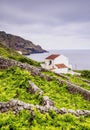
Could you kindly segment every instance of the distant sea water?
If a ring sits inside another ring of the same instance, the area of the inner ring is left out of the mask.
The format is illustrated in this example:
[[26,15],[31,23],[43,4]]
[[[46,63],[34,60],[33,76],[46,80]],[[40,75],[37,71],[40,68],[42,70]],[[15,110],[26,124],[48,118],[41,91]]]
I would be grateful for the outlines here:
[[68,57],[69,59],[70,64],[71,64],[73,69],[78,70],[90,70],[90,50],[49,50],[49,52],[47,53],[40,53],[28,55],[27,57],[33,59],[33,60],[41,62],[44,61],[45,58],[51,54],[62,54]]

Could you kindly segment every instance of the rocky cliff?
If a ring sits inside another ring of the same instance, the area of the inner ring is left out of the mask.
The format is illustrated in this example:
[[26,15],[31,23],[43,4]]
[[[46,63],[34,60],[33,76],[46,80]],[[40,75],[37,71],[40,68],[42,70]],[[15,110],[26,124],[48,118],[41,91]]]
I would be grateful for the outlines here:
[[1,31],[0,32],[0,42],[1,42],[8,47],[9,47],[15,50],[20,51],[23,53],[21,54],[28,55],[32,53],[42,53],[47,51],[43,49],[42,50],[41,46],[33,44],[31,41],[27,40],[24,39],[18,36],[13,35],[9,34],[5,33],[7,32]]

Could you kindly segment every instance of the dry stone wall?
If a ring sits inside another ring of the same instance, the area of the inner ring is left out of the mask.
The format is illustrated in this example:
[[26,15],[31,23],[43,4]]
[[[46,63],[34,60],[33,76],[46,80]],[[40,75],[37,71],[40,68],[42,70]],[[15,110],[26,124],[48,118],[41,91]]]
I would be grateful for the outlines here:
[[42,105],[45,106],[49,106],[47,107],[52,106],[54,107],[54,103],[51,99],[50,100],[48,96],[43,96],[42,101]]
[[85,99],[90,101],[90,91],[83,88],[79,86],[73,84],[67,81],[62,81],[64,80],[57,79],[57,81],[61,84],[66,84],[67,86],[68,91],[71,93],[80,93]]
[[90,111],[88,110],[75,110],[77,111],[70,109],[68,109],[68,110],[64,108],[58,109],[56,107],[50,106],[48,108],[47,104],[46,106],[35,105],[26,103],[19,100],[17,100],[11,99],[10,101],[6,102],[0,102],[0,113],[6,112],[10,110],[11,110],[15,113],[13,114],[18,114],[18,112],[24,109],[27,110],[31,111],[30,112],[34,110],[34,108],[35,108],[41,112],[41,113],[50,112],[48,111],[52,110],[59,114],[65,114],[70,113],[76,116],[86,116],[90,115]]
[[43,91],[39,88],[31,81],[29,81],[29,86],[28,91],[32,94],[39,93],[39,95],[43,95]]
[[21,68],[21,69],[25,69],[31,72],[32,75],[39,75],[39,74],[41,70],[42,69],[28,64],[26,63],[19,62],[15,60],[8,59],[1,57],[0,58],[0,69],[8,68],[12,66],[17,66]]
[[39,93],[40,96],[42,96],[42,100],[41,104],[44,106],[50,107],[55,105],[54,104],[54,103],[51,99],[50,100],[48,96],[43,96],[44,92],[31,81],[29,81],[29,86],[28,91],[32,94]]
[[[2,103],[1,101],[0,106],[0,112],[5,112],[11,109],[15,112],[13,113],[18,113],[20,110],[25,109],[31,110],[34,107],[42,112],[46,112],[50,110],[51,109],[55,110],[58,113],[62,114],[67,113],[71,113],[77,116],[80,116],[80,114],[82,115],[86,115],[90,114],[90,111],[86,110],[81,110],[83,111],[79,110],[76,111],[72,110],[66,110],[65,108],[59,109],[55,108],[54,105],[53,101],[52,101],[48,98],[47,97],[43,97],[43,101],[42,104],[43,106],[28,104],[22,102],[18,100],[10,100],[10,101],[6,103]],[[49,76],[41,73],[42,69],[25,63],[18,62],[14,60],[8,59],[6,59],[2,57],[0,57],[0,69],[4,69],[12,66],[16,66],[15,65],[21,68],[21,69],[25,69],[29,71],[33,75],[37,75],[44,79],[48,81],[52,80],[56,77]],[[66,84],[67,86],[68,91],[71,93],[80,93],[85,99],[90,101],[90,91],[86,90],[85,89],[73,84],[68,81],[66,81],[56,78],[57,81],[61,84]],[[31,82],[29,82],[30,86],[29,91],[32,92],[39,91],[42,96],[43,94],[42,90],[41,90]]]
[[[25,69],[29,71],[30,73],[31,71],[31,74],[35,76],[36,75],[37,75],[44,79],[48,81],[53,80],[53,77],[51,76],[46,75],[41,73],[42,69],[37,67],[35,67],[31,65],[24,63],[18,62],[14,60],[8,59],[6,59],[2,57],[0,57],[0,69],[2,69],[17,65],[19,67],[22,69]],[[66,81],[56,78],[57,81],[61,84],[66,84],[68,89],[70,93],[80,93],[85,99],[90,101],[90,91],[87,90],[79,86],[73,84],[68,81]]]
[[46,79],[48,81],[55,79],[61,84],[66,84],[67,86],[68,91],[71,93],[80,93],[85,99],[90,101],[90,91],[85,89],[81,87],[71,83],[68,78],[68,81],[62,80],[58,78],[53,77],[45,75],[44,73],[43,76],[40,74],[39,75],[40,77]]

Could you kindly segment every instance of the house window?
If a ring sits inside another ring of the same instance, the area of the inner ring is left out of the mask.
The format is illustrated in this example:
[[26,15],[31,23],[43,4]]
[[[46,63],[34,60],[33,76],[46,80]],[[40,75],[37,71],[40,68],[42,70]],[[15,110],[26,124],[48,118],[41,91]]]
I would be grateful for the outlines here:
[[51,59],[49,62],[49,65],[53,64],[52,63]]

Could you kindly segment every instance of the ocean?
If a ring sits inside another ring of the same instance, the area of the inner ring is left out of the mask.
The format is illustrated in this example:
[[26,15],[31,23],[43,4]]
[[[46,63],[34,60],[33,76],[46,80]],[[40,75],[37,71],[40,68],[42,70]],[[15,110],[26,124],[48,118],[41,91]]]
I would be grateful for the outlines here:
[[90,50],[49,50],[49,52],[47,53],[39,53],[28,55],[27,57],[32,59],[36,61],[43,62],[45,58],[51,54],[62,54],[68,57],[69,59],[70,64],[71,64],[73,69],[76,70],[90,70]]

